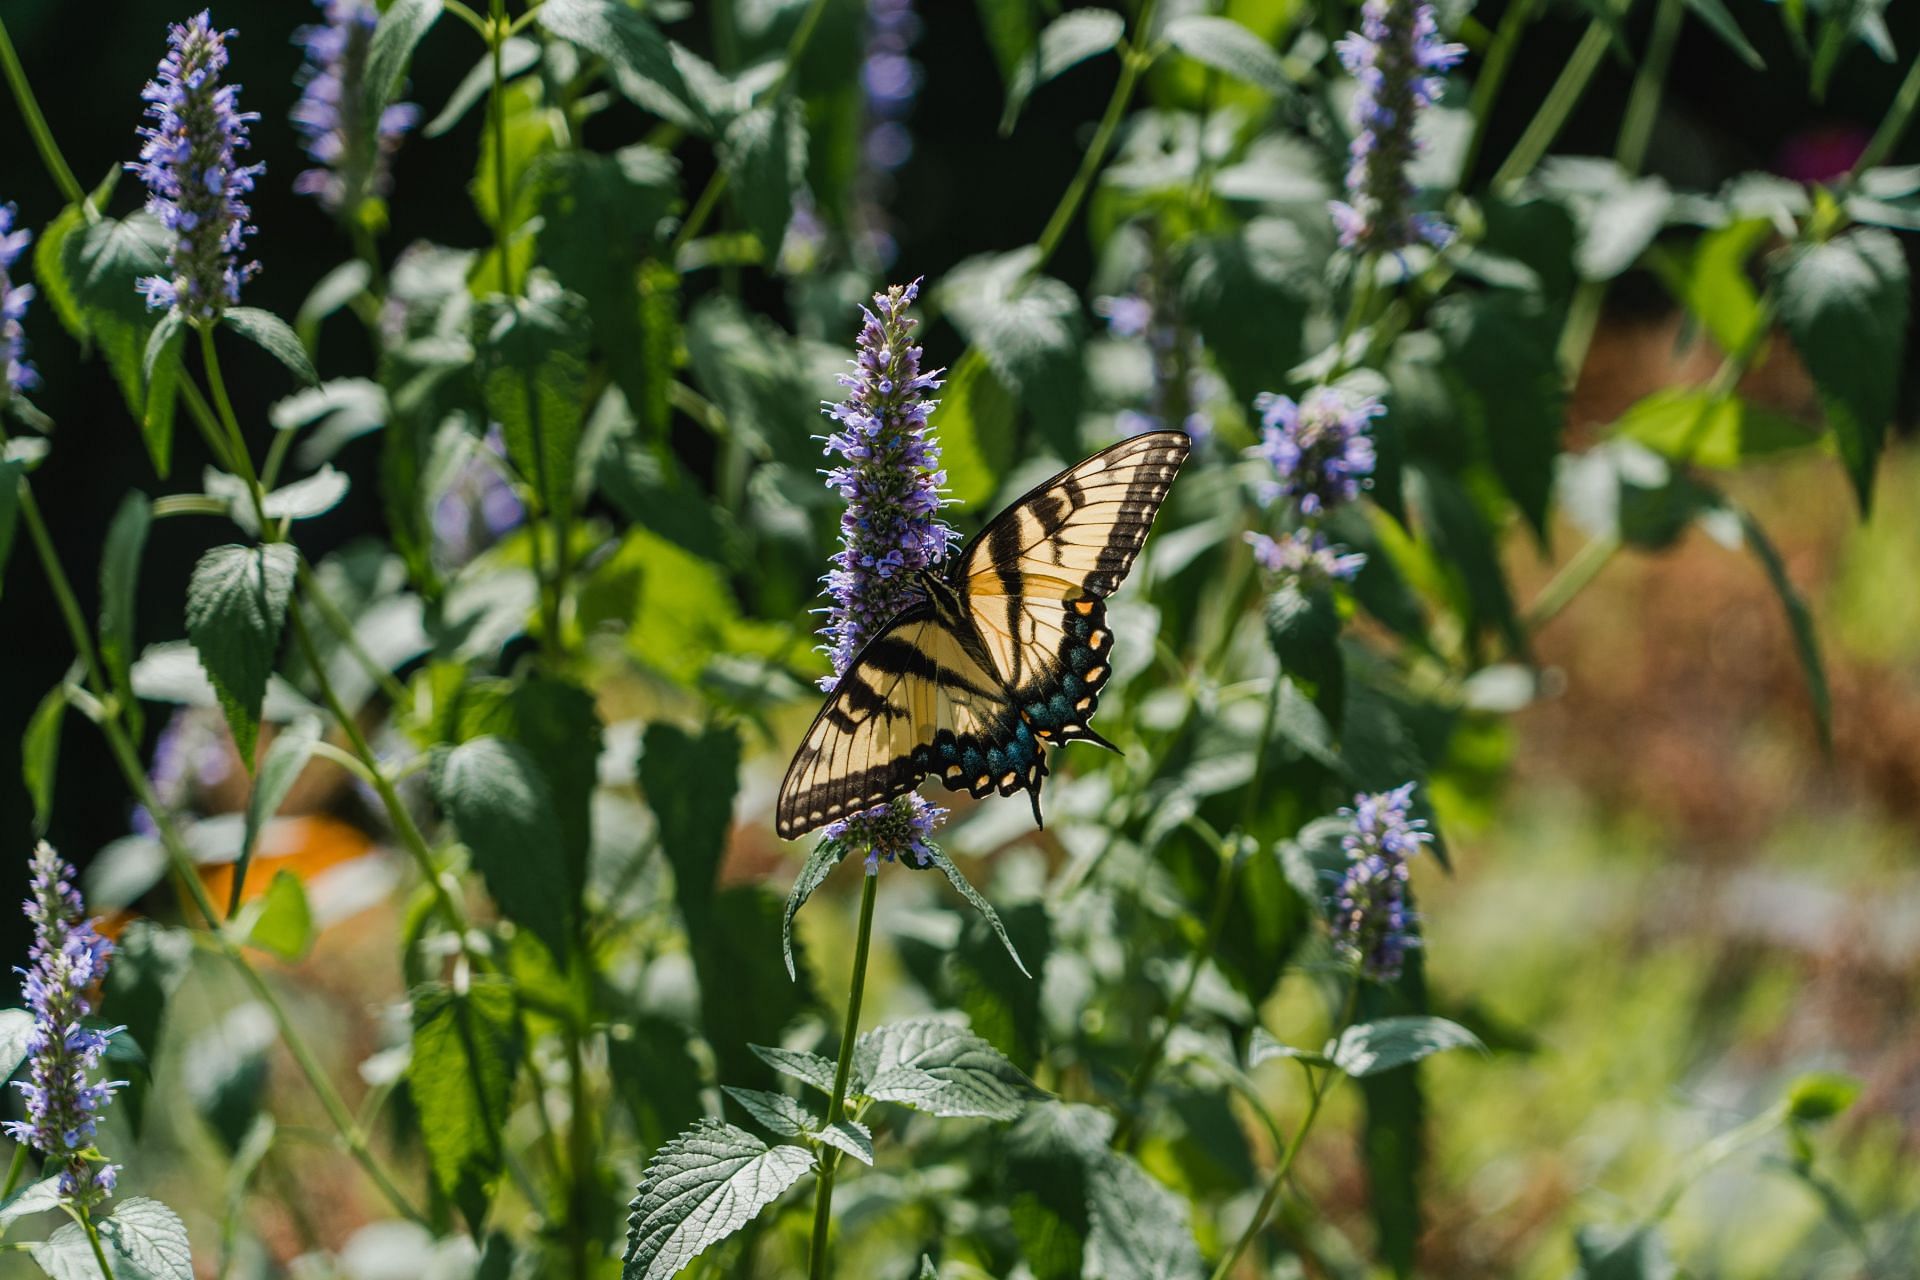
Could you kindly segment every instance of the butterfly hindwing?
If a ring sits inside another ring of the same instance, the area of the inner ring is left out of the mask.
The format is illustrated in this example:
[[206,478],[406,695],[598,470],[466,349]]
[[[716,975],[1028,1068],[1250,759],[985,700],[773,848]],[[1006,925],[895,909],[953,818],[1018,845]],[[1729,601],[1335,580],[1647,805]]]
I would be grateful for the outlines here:
[[1001,679],[1012,692],[1019,709],[1042,742],[1103,741],[1087,724],[1110,672],[1111,633],[1106,626],[1104,600],[1126,576],[1191,445],[1185,433],[1161,430],[1124,440],[1029,492],[976,536],[957,559],[957,583]]
[[1036,793],[1046,770],[1042,746],[1034,731],[1010,701],[1001,681],[962,636],[924,604],[901,614],[861,651],[829,696],[792,761],[781,789],[777,815],[778,834],[789,839],[904,793],[932,773],[950,790],[964,790],[975,796],[1025,789]]

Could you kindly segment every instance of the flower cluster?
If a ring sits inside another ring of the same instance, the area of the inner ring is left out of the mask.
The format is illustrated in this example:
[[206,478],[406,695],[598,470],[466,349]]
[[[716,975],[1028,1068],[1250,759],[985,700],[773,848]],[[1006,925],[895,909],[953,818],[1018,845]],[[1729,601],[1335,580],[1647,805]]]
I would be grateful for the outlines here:
[[1285,532],[1276,538],[1254,530],[1243,535],[1253,549],[1255,560],[1262,568],[1282,578],[1300,581],[1309,586],[1321,586],[1332,580],[1351,581],[1366,564],[1366,556],[1362,553],[1350,552],[1316,532]]
[[432,517],[434,559],[449,569],[467,564],[484,549],[526,521],[526,508],[502,469],[506,445],[499,425],[492,426],[482,444],[463,462],[435,504]]
[[[167,813],[184,809],[195,798],[230,778],[235,761],[223,717],[213,708],[180,707],[176,709],[158,736],[149,765],[149,783],[153,795]],[[156,818],[144,805],[135,804],[130,825],[136,833],[150,837],[159,836]]]
[[83,1023],[93,1010],[87,993],[104,978],[111,946],[85,918],[74,870],[44,841],[36,849],[32,863],[32,896],[24,906],[36,934],[21,989],[35,1020],[28,1047],[29,1079],[15,1083],[25,1096],[26,1119],[6,1122],[7,1135],[40,1151],[51,1165],[59,1165],[61,1195],[80,1206],[95,1204],[113,1191],[118,1168],[102,1162],[92,1147],[98,1114],[124,1081],[93,1082],[92,1078],[114,1032],[91,1029]]
[[1420,111],[1435,102],[1444,84],[1439,74],[1453,67],[1465,54],[1465,47],[1440,40],[1432,5],[1421,0],[1366,0],[1361,31],[1338,42],[1337,51],[1344,65],[1359,83],[1352,105],[1353,140],[1346,182],[1348,200],[1330,205],[1342,245],[1366,252],[1400,252],[1416,243],[1442,247],[1451,237],[1451,230],[1441,218],[1415,210],[1417,190],[1408,170],[1421,145],[1415,134]]
[[290,115],[295,128],[305,141],[307,153],[320,167],[299,173],[293,187],[299,193],[314,196],[329,213],[353,215],[367,198],[384,196],[391,187],[390,163],[403,138],[419,122],[419,108],[407,102],[388,105],[375,120],[367,120],[363,104],[368,57],[380,10],[369,0],[319,0],[325,21],[297,29],[294,39],[305,51],[305,65],[300,77],[301,95]]
[[1386,412],[1378,400],[1367,396],[1349,397],[1332,388],[1320,387],[1308,392],[1301,401],[1268,393],[1255,400],[1262,417],[1262,442],[1252,452],[1272,464],[1276,478],[1263,483],[1259,492],[1263,506],[1285,498],[1294,500],[1301,514],[1311,520],[1357,498],[1375,468],[1375,450],[1369,434],[1371,420]]
[[[927,418],[933,404],[925,394],[941,385],[937,372],[921,371],[922,350],[912,339],[918,323],[906,313],[918,295],[918,281],[876,294],[858,339],[854,373],[840,377],[848,397],[825,410],[841,428],[827,439],[826,451],[845,460],[826,473],[827,482],[848,504],[841,521],[842,546],[824,580],[833,600],[823,632],[834,673],[822,686],[833,688],[863,644],[900,610],[921,598],[916,576],[945,558],[955,533],[938,515],[944,504],[938,445],[927,432]],[[882,861],[903,858],[922,868],[932,859],[928,838],[948,812],[914,792],[830,824],[825,839],[866,846],[869,873]]]
[[1219,394],[1218,380],[1204,367],[1204,345],[1198,337],[1171,323],[1151,298],[1152,279],[1142,281],[1143,292],[1097,298],[1093,309],[1105,319],[1113,337],[1145,340],[1151,357],[1152,387],[1149,410],[1127,409],[1120,412],[1116,425],[1124,438],[1163,428],[1176,422],[1200,445],[1211,436],[1212,420],[1202,407]]
[[939,517],[945,473],[939,469],[939,449],[926,430],[932,403],[924,394],[942,385],[937,372],[921,372],[922,349],[912,341],[917,322],[906,313],[918,294],[918,282],[877,293],[859,336],[855,372],[839,378],[849,395],[825,410],[841,427],[826,440],[826,451],[846,460],[826,473],[827,482],[848,504],[841,520],[842,545],[825,580],[833,602],[824,631],[835,676],[822,684],[830,689],[869,636],[920,594],[914,576],[943,559],[955,534]]
[[868,34],[861,76],[866,124],[861,151],[861,171],[856,183],[856,223],[866,258],[882,269],[890,265],[898,252],[884,206],[893,186],[893,177],[912,155],[913,140],[905,122],[913,108],[920,86],[920,68],[907,54],[921,31],[913,0],[868,0]]
[[238,300],[241,285],[258,270],[258,263],[240,263],[239,254],[252,231],[246,199],[264,165],[240,165],[236,157],[248,146],[248,126],[258,115],[238,110],[238,86],[220,83],[228,59],[226,39],[238,33],[215,31],[205,10],[187,22],[170,27],[168,52],[142,96],[153,124],[138,131],[144,140],[139,161],[128,166],[150,189],[149,208],[175,236],[168,262],[171,275],[147,277],[138,284],[153,309],[177,307],[193,320],[212,321]]
[[1353,828],[1341,841],[1350,861],[1333,899],[1332,931],[1336,947],[1368,977],[1385,983],[1399,978],[1406,951],[1420,944],[1414,929],[1418,919],[1407,904],[1408,860],[1432,837],[1425,821],[1409,815],[1415,784],[1410,782],[1389,792],[1356,796],[1354,808],[1341,810]]
[[14,285],[10,270],[33,237],[28,229],[14,230],[15,206],[0,204],[0,403],[14,394],[32,390],[39,382],[37,371],[25,358],[24,317],[35,292],[31,285]]

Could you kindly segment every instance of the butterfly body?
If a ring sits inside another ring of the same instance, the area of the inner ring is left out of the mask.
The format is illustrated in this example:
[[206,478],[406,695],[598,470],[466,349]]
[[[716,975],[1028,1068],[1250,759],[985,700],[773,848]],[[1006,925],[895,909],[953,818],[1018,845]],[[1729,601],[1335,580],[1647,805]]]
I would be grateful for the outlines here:
[[976,797],[1027,790],[1038,822],[1046,747],[1081,740],[1114,749],[1089,725],[1101,688],[1111,676],[1112,632],[1107,628],[1104,600],[1124,579],[1191,444],[1184,433],[1164,430],[1125,440],[1049,480],[1012,505],[941,566],[917,577],[922,599],[888,622],[849,665],[797,751],[781,789],[776,827],[788,839],[902,794],[929,776]]

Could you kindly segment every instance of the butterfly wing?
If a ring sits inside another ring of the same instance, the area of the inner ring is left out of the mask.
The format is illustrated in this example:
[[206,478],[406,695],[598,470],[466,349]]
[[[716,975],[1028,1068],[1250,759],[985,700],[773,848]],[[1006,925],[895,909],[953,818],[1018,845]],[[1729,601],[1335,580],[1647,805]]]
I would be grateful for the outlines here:
[[957,559],[956,581],[1001,680],[1012,693],[1018,710],[1042,742],[1102,739],[1087,725],[1110,670],[1111,633],[1106,629],[1104,601],[1126,576],[1192,443],[1179,431],[1156,431],[1121,441],[1033,489],[974,537]]
[[1036,794],[1047,767],[1033,729],[1014,708],[1005,686],[972,644],[923,604],[901,614],[861,651],[827,699],[793,759],[781,787],[776,817],[778,833],[788,840],[909,791],[929,774],[936,774],[949,790],[964,790],[975,796],[1027,789]]

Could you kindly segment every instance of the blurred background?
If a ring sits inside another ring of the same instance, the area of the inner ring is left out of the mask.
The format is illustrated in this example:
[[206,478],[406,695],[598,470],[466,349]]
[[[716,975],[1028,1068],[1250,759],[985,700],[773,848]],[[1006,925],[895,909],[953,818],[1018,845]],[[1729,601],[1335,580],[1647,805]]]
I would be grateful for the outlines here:
[[[1537,1052],[1437,1062],[1427,1271],[1437,1276],[1554,1275],[1565,1269],[1568,1221],[1610,1201],[1643,1207],[1702,1136],[1768,1104],[1788,1077],[1823,1067],[1857,1075],[1866,1090],[1843,1124],[1845,1193],[1862,1215],[1903,1224],[1909,1259],[1920,1258],[1920,588],[1920,453],[1908,432],[1883,465],[1871,520],[1859,523],[1839,465],[1804,455],[1747,471],[1730,486],[1776,537],[1791,577],[1813,604],[1834,690],[1834,747],[1820,750],[1784,618],[1758,568],[1695,531],[1660,557],[1621,556],[1537,637],[1552,692],[1481,744],[1493,768],[1510,754],[1518,767],[1497,792],[1442,795],[1457,873],[1421,867],[1430,984]],[[1112,63],[1078,69],[1038,96],[1012,138],[998,136],[999,72],[972,4],[926,0],[912,153],[893,199],[898,279],[939,276],[962,257],[1025,243],[1045,218],[1111,88]],[[1822,105],[1775,92],[1698,22],[1686,26],[1647,167],[1680,188],[1706,188],[1755,167],[1809,181],[1845,170],[1891,97],[1901,69],[1853,50]],[[7,0],[7,22],[57,137],[86,184],[135,154],[140,92],[181,9],[149,0]],[[192,433],[180,433],[172,480],[157,485],[116,390],[38,307],[28,329],[61,441],[35,479],[70,573],[88,596],[108,519],[124,490],[193,491],[205,457]],[[312,12],[293,0],[222,0],[213,18],[242,32],[232,51],[266,172],[255,201],[261,273],[248,300],[288,316],[341,253],[331,222],[289,185],[305,163],[285,126],[300,57],[290,35]],[[1,890],[24,893],[30,810],[19,785],[18,733],[72,658],[38,569],[16,553],[0,618]],[[1576,441],[1651,389],[1709,373],[1652,278],[1631,274],[1616,283],[1566,423]],[[1687,1196],[1672,1224],[1677,1249],[1710,1243],[1729,1276],[1766,1276],[1823,1214],[1801,1185],[1746,1166],[1709,1178]],[[398,165],[389,253],[419,238],[478,245],[488,236],[465,193],[483,113],[475,112],[447,137],[410,140]],[[129,830],[130,801],[99,737],[75,721],[65,735],[52,840],[78,864]],[[1489,169],[1531,115],[1585,22],[1572,3],[1530,35],[1484,153]],[[153,528],[138,630],[149,641],[183,634],[181,592],[204,533],[171,520]],[[344,926],[307,964],[320,1005],[353,1009],[361,981],[395,982],[387,955],[356,961],[352,939],[382,925]],[[0,129],[0,200],[18,204],[23,226],[44,227],[61,203],[23,132],[10,117]],[[372,438],[336,459],[356,480],[348,502],[307,529],[313,558],[380,526]],[[1555,150],[1576,155],[1610,151],[1632,71],[1610,59]],[[472,43],[445,23],[422,47],[408,97],[434,113],[470,67]],[[1319,1202],[1363,1218],[1356,1154],[1328,1124],[1303,1175]],[[286,384],[264,357],[238,354],[231,375],[242,420],[257,421]],[[1547,553],[1517,538],[1508,556],[1522,600],[1546,583],[1582,539],[1564,530]],[[1731,3],[1768,61],[1790,62],[1772,4]],[[1772,364],[1755,375],[1756,397],[1803,409],[1813,395],[1796,369]],[[741,835],[739,873],[791,877],[768,832]],[[594,118],[589,145],[622,146],[646,126],[630,106]],[[319,1193],[303,1230],[330,1234],[367,1207]],[[352,326],[327,329],[329,376],[365,371]],[[1889,4],[1885,18],[1904,57],[1920,46],[1920,5]],[[1087,243],[1072,234],[1051,270],[1079,288],[1093,269]],[[16,963],[25,946],[23,921],[0,912],[0,942]],[[945,364],[961,345],[944,325],[927,333],[930,359]],[[698,6],[675,36],[713,57]],[[824,38],[806,76],[847,75]],[[697,145],[682,155],[694,190],[711,162]],[[814,931],[843,927],[832,908],[802,919]],[[1629,22],[1629,46],[1644,44],[1645,11]],[[782,294],[748,300],[780,317]],[[1475,14],[1490,27],[1504,6],[1483,3]],[[688,465],[711,468],[690,436]],[[136,202],[128,177],[113,208]]]

